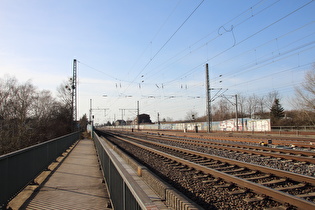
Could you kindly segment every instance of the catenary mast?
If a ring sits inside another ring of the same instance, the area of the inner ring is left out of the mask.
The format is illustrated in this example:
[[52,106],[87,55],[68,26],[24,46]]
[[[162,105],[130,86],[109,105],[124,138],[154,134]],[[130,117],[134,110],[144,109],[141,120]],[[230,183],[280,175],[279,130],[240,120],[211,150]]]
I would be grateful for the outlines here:
[[77,61],[75,58],[73,61],[73,69],[72,86],[72,113],[73,129],[76,130],[77,113],[77,81]]

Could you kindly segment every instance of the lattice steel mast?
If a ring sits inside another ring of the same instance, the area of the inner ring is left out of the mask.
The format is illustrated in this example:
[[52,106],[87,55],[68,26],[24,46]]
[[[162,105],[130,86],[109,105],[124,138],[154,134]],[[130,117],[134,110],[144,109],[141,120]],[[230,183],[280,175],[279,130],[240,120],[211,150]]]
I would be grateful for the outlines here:
[[207,118],[208,126],[207,130],[210,134],[212,126],[211,111],[211,95],[209,76],[208,64],[207,62],[205,66],[206,76],[206,104]]
[[73,61],[73,69],[72,86],[72,115],[73,125],[73,129],[76,130],[77,114],[77,88],[77,61],[75,58]]

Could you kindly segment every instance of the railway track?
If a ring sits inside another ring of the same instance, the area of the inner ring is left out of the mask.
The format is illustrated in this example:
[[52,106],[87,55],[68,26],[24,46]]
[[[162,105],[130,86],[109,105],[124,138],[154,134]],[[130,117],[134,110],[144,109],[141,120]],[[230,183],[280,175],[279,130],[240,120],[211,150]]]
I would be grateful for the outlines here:
[[[252,145],[245,144],[229,143],[222,142],[217,141],[217,142],[209,140],[205,140],[189,138],[175,137],[167,136],[169,137],[161,136],[155,136],[144,134],[136,134],[141,136],[153,140],[164,140],[168,142],[172,142],[182,144],[186,144],[201,147],[206,147],[210,148],[223,149],[231,151],[234,151],[242,153],[249,153],[255,155],[261,155],[290,160],[293,160],[301,162],[306,162],[310,163],[315,164],[315,151],[301,150],[276,148],[264,146]],[[128,133],[128,135],[132,135],[132,133]]]
[[171,131],[155,131],[151,130],[147,132],[150,133],[161,133],[168,135],[173,135],[178,137],[182,136],[191,137],[197,139],[197,138],[204,139],[208,139],[210,140],[215,139],[224,141],[245,142],[254,142],[258,143],[262,141],[266,143],[269,141],[267,140],[272,140],[273,144],[276,145],[291,145],[293,144],[298,147],[304,149],[315,150],[315,140],[314,138],[304,137],[280,136],[260,135],[250,135],[250,133],[247,134],[231,133],[226,134],[222,133],[214,133],[210,134],[206,133],[187,133]]
[[189,138],[166,136],[160,136],[141,133],[124,133],[129,136],[140,137],[149,140],[171,145],[190,149],[209,154],[215,155],[246,162],[261,165],[263,165],[274,168],[302,174],[315,177],[314,151],[297,150],[291,149],[279,149],[270,147],[260,146],[257,144],[249,143],[251,144],[221,141],[208,139],[204,140]]
[[[227,202],[216,202],[220,205],[212,207],[218,209],[222,206],[229,205],[237,200],[242,205],[248,205],[250,208],[255,209],[255,205],[259,204],[259,208],[269,208],[282,206],[284,208],[315,209],[314,199],[315,195],[315,181],[314,177],[306,176],[242,162],[187,149],[150,141],[145,139],[134,137],[118,135],[113,133],[106,135],[109,139],[127,150],[128,147],[132,147],[128,152],[135,155],[140,154],[148,159],[155,157],[154,160],[144,161],[142,156],[137,158],[143,161],[158,173],[163,165],[167,165],[169,168],[163,176],[167,179],[170,171],[178,171],[177,175],[181,175],[188,173],[188,178],[179,178],[175,184],[180,186],[179,188],[187,187],[183,191],[202,201],[203,206],[209,205],[212,206],[218,198],[213,198],[213,191],[220,192],[218,196]],[[199,186],[199,188],[189,189],[195,185]],[[188,182],[183,185],[181,179],[185,180]],[[209,204],[206,200],[212,197]],[[135,151],[141,150],[140,153]],[[186,184],[192,182],[193,184]]]

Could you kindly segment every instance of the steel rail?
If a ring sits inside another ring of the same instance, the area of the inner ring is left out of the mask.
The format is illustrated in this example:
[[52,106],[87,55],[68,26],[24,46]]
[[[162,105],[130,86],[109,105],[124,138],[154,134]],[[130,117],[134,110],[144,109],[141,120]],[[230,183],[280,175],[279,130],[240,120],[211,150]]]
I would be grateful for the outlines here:
[[128,135],[128,138],[130,138],[144,142],[146,142],[157,146],[164,147],[170,149],[182,151],[182,152],[193,153],[200,156],[228,163],[233,165],[237,165],[243,167],[253,170],[258,170],[265,173],[269,174],[273,174],[277,176],[284,177],[300,182],[306,182],[314,186],[315,186],[315,178],[310,176],[303,175],[290,172],[281,170],[253,164],[240,161],[226,158],[214,155],[212,155],[192,150],[176,147],[164,144],[149,141],[134,137],[129,137]]
[[[304,209],[315,209],[315,204],[306,200],[297,197],[271,188],[266,187],[262,185],[249,181],[242,179],[238,177],[221,172],[186,160],[166,153],[143,145],[118,136],[114,137],[122,140],[141,148],[162,156],[166,157],[189,167],[204,172],[202,173],[210,174],[215,177],[218,177],[228,182],[234,183],[239,186],[247,188],[258,194],[263,194],[273,198],[275,200],[282,203],[288,203],[299,208]],[[171,149],[202,156],[206,154],[198,152],[185,149],[168,146],[166,147]],[[214,156],[206,155],[210,158],[215,159],[218,157]],[[165,146],[157,143],[153,143],[157,145]],[[242,165],[247,168],[248,164],[247,164]],[[311,179],[312,183],[314,183],[315,179]],[[256,170],[262,166],[260,166],[254,169]],[[270,172],[275,170],[266,170]]]
[[[214,145],[221,145],[234,148],[241,148],[239,149],[245,148],[250,149],[257,150],[261,150],[275,152],[287,153],[283,155],[288,155],[288,153],[293,154],[299,155],[310,156],[315,156],[315,152],[309,151],[299,150],[287,149],[283,149],[267,147],[258,146],[246,145],[238,145],[226,143],[210,142],[210,141],[195,139],[187,139],[179,137],[175,137],[167,136],[168,137],[162,136],[158,137],[146,135],[143,136],[145,136],[156,139],[165,139],[167,140],[172,139],[176,141],[176,140],[182,143],[183,143],[182,140],[186,142],[199,143],[199,145],[204,146],[204,144],[208,145],[212,147]],[[298,157],[302,159],[298,161],[306,161],[310,162],[315,163],[315,159],[314,158],[306,157]],[[245,149],[244,152],[249,151]],[[269,153],[268,156],[270,155]]]
[[[277,158],[281,158],[290,160],[294,160],[302,162],[308,162],[314,164],[315,164],[315,158],[311,157],[299,156],[296,155],[302,155],[315,156],[315,153],[313,152],[296,151],[292,150],[284,149],[279,149],[264,147],[257,147],[245,145],[235,145],[224,143],[215,143],[206,141],[196,140],[190,140],[182,139],[180,140],[176,138],[162,137],[164,139],[170,141],[195,145],[204,147],[205,146],[212,148],[222,149],[239,152],[249,153],[259,155],[267,156],[271,156]],[[295,155],[276,153],[277,152],[288,153],[295,154]],[[256,151],[258,150],[265,150],[263,151]],[[192,142],[192,141],[196,141],[197,142]],[[155,138],[153,139],[157,139],[159,138]],[[181,141],[184,140],[185,142]]]
[[[313,138],[290,137],[267,136],[236,136],[218,135],[204,134],[206,133],[201,134],[191,133],[187,133],[166,131],[150,131],[154,133],[159,133],[163,132],[167,135],[182,136],[195,138],[210,139],[222,140],[233,141],[248,141],[249,140],[253,142],[259,142],[263,140],[267,140],[272,139],[274,144],[277,144],[277,142],[286,142],[287,144],[291,143],[296,145],[300,145],[302,147],[315,149],[315,145],[310,145],[311,142],[315,143],[315,139]],[[306,142],[308,143],[303,143]]]
[[[265,147],[249,145],[237,145],[226,143],[221,142],[221,143],[214,142],[210,142],[206,140],[196,139],[187,139],[179,137],[171,137],[167,136],[169,137],[162,137],[160,138],[164,138],[181,139],[187,141],[195,141],[200,143],[213,144],[231,146],[240,147],[254,149],[259,149],[263,148],[263,150],[268,150],[276,152],[290,153],[295,154],[301,154],[301,153],[306,156],[315,156],[315,152],[313,151],[298,150],[290,149],[281,149],[277,148]],[[233,138],[235,137],[231,137],[232,139],[225,140],[228,141],[233,141]],[[215,139],[213,140],[218,140],[216,139]]]

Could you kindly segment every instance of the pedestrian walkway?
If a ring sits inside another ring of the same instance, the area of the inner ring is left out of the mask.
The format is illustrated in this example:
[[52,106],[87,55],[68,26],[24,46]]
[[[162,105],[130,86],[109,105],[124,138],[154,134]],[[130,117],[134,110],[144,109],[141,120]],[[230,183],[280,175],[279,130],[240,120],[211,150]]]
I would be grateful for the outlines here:
[[59,168],[55,171],[45,184],[40,188],[38,193],[34,197],[26,206],[26,209],[32,210],[51,209],[108,209],[109,197],[105,186],[102,182],[102,174],[97,159],[97,157],[93,140],[84,139],[79,142],[62,163]]

